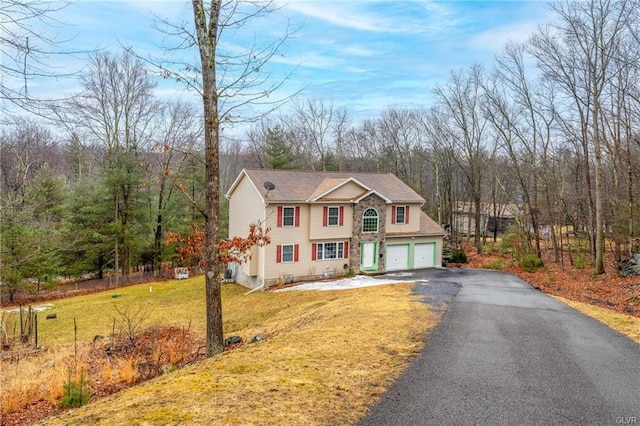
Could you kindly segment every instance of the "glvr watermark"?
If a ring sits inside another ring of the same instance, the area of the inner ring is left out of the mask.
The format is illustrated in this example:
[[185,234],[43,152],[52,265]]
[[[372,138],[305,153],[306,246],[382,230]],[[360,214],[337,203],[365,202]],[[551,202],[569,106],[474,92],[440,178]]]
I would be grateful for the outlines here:
[[616,417],[616,423],[619,424],[631,425],[632,424],[638,424],[638,418],[634,416],[632,417],[625,417],[619,416],[621,417]]

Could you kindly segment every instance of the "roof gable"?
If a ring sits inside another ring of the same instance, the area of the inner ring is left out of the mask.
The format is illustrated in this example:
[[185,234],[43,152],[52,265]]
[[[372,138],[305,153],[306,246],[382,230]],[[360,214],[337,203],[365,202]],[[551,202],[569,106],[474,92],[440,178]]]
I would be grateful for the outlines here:
[[[256,186],[254,181],[249,177],[244,168],[236,178],[230,187],[225,194],[225,196],[227,199],[231,197],[232,194],[242,181],[246,178],[248,182],[253,188],[260,199],[265,203],[265,198],[258,188]],[[264,188],[264,194],[266,195],[268,191]]]
[[250,178],[244,169],[243,169],[233,182],[227,191],[224,195],[227,198],[231,198],[231,195],[245,178],[250,185],[251,185],[256,192],[256,194],[264,204],[265,200],[265,196],[268,196],[268,192],[269,192],[266,188],[262,190],[262,193],[258,188],[254,180]]
[[312,195],[310,201],[317,201],[346,200],[351,201],[360,197],[371,190],[353,178],[337,177],[326,177],[316,189]]

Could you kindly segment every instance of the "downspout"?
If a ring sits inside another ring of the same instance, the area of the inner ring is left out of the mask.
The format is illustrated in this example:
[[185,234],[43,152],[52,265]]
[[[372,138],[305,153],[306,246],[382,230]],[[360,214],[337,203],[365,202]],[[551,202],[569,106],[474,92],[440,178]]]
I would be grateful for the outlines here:
[[264,281],[263,279],[263,283],[259,286],[255,288],[244,294],[245,296],[250,294],[256,291],[264,288],[265,286]]
[[[265,289],[264,271],[265,259],[266,255],[263,253],[259,258],[260,260],[260,264],[258,268],[259,270],[259,274],[262,273],[263,281],[261,285],[249,291],[244,294],[245,296],[250,294],[256,291],[261,289]],[[264,214],[262,220],[263,224],[266,224],[266,210],[269,204],[266,198],[267,194],[265,194],[265,202]],[[265,247],[259,247],[258,250],[266,251]]]

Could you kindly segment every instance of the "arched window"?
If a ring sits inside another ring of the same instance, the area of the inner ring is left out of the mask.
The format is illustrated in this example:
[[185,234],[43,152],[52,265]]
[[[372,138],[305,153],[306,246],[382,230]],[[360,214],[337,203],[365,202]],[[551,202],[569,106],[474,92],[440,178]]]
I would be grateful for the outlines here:
[[378,232],[378,213],[376,209],[372,208],[368,208],[363,212],[362,229],[362,233],[373,233]]

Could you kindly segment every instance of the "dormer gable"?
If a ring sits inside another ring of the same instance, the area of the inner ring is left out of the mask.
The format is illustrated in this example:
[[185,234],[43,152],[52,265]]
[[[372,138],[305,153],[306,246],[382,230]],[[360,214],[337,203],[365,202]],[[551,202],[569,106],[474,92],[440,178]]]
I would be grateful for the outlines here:
[[352,202],[371,192],[371,189],[354,178],[330,177],[326,177],[318,186],[309,199],[310,202]]

